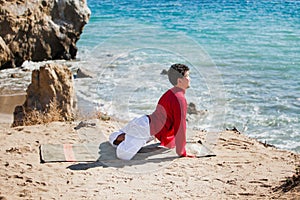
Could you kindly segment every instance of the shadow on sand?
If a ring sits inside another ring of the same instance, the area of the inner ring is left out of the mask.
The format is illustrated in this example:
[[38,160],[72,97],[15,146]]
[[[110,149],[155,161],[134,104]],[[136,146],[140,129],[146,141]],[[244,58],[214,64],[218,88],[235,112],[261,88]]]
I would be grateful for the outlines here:
[[68,167],[68,169],[75,170],[86,170],[97,167],[111,167],[124,170],[124,171],[137,173],[142,172],[146,172],[153,171],[157,169],[167,165],[171,162],[178,157],[174,151],[166,148],[160,147],[158,143],[154,144],[149,144],[144,147],[136,154],[132,160],[127,161],[118,159],[116,156],[116,149],[113,147],[107,141],[100,144],[99,149],[99,157],[96,162],[82,163],[75,164]]

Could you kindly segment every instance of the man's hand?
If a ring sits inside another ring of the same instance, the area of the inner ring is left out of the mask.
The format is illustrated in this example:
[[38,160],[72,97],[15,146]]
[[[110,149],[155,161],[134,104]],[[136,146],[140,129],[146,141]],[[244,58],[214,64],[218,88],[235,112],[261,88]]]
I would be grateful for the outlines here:
[[184,153],[186,154],[181,155],[181,157],[195,158],[197,157],[195,155]]
[[186,157],[193,158],[196,158],[196,156],[191,154],[186,154],[185,158]]

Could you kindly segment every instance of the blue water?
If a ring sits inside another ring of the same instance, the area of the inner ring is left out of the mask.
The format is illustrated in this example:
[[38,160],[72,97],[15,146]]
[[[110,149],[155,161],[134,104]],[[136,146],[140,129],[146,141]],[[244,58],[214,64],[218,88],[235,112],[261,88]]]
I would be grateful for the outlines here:
[[78,44],[78,57],[83,65],[97,74],[96,80],[81,80],[77,82],[80,89],[79,94],[82,98],[89,99],[97,104],[98,108],[116,116],[127,118],[153,111],[156,102],[164,90],[170,87],[165,76],[160,75],[161,69],[167,69],[169,65],[175,62],[182,62],[191,66],[192,87],[187,92],[187,100],[196,104],[199,110],[208,110],[208,114],[198,117],[192,117],[189,121],[189,125],[194,128],[214,130],[236,127],[241,131],[264,142],[270,143],[278,147],[300,152],[300,36],[300,1],[186,1],[151,0],[147,1],[123,1],[87,0],[92,13],[89,23],[85,27]]

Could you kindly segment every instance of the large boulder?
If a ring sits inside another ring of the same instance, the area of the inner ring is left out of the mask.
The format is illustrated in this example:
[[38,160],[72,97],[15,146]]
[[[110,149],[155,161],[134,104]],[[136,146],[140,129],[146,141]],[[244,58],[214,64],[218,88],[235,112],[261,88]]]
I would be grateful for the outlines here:
[[[72,73],[67,66],[63,65],[55,64],[47,64],[32,72],[32,77],[31,84],[28,86],[26,99],[23,105],[15,107],[14,117],[14,121],[13,126],[33,124],[53,121],[60,120],[72,120],[74,117],[74,112],[76,108],[75,98],[75,94],[73,86],[73,80]],[[56,119],[52,117],[57,116]]]
[[[0,57],[0,69],[17,66],[21,66],[23,62],[27,60],[38,61],[60,59],[72,59],[76,57],[77,51],[76,43],[79,39],[85,25],[88,21],[90,16],[90,11],[85,0],[8,0],[10,1],[0,0],[0,35],[11,53],[11,58],[7,61],[7,56],[4,58]],[[0,44],[0,51],[2,50],[4,45]]]

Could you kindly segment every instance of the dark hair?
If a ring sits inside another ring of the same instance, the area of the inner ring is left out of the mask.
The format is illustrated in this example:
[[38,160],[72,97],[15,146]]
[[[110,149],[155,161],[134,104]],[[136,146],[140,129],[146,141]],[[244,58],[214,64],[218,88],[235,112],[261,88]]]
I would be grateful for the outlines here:
[[169,80],[173,86],[177,85],[177,82],[178,78],[182,78],[185,74],[188,70],[189,72],[189,67],[183,64],[178,64],[180,63],[171,65],[170,69],[168,71],[168,76]]

